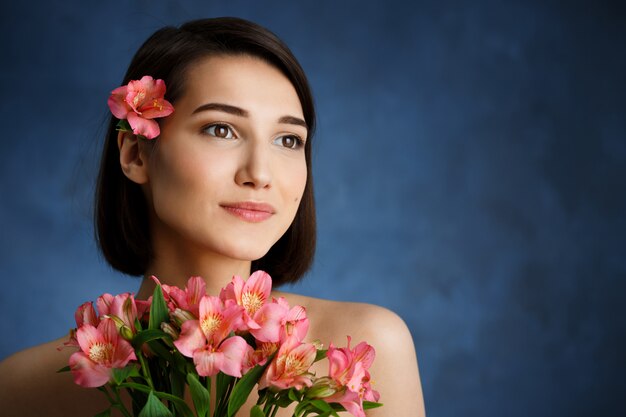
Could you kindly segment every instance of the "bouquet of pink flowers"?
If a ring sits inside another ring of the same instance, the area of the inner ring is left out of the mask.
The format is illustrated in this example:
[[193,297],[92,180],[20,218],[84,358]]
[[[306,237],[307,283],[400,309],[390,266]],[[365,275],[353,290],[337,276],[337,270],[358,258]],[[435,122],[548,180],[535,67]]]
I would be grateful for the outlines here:
[[[109,416],[112,408],[119,409],[124,416],[154,417],[159,416],[206,417],[234,417],[258,383],[258,400],[250,412],[251,417],[274,417],[279,409],[297,403],[293,416],[338,416],[337,412],[346,411],[357,417],[365,417],[364,409],[380,406],[378,393],[371,388],[369,369],[375,357],[374,349],[364,341],[351,349],[349,336],[347,348],[335,348],[332,343],[326,351],[316,344],[304,341],[309,325],[305,309],[301,306],[290,307],[284,298],[270,299],[271,277],[258,270],[246,281],[237,276],[216,296],[207,295],[204,281],[199,277],[190,278],[185,289],[161,284],[155,276],[156,287],[152,297],[146,301],[135,300],[133,295],[128,293],[118,295],[104,294],[96,300],[97,314],[92,302],[86,302],[77,309],[75,316],[77,327],[71,331],[69,341],[64,345],[78,348],[62,371],[72,371],[76,385],[100,389],[107,397],[112,405],[96,417]],[[318,378],[311,370],[313,363],[325,358],[329,361],[329,374]],[[128,410],[119,395],[125,389],[132,399],[132,410]],[[193,406],[184,400],[188,388]]]

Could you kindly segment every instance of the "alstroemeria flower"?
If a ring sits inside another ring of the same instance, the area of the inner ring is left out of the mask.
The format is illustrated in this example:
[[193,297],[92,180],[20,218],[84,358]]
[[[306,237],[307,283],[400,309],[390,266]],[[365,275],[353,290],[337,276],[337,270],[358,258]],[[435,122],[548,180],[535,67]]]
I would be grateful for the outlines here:
[[[137,318],[142,316],[144,311],[138,312],[138,305],[135,300],[133,294],[129,293],[125,293],[114,296],[107,293],[98,298],[97,301],[98,310],[101,316],[106,316],[112,318],[115,322],[118,328],[118,329],[124,326],[128,328],[132,334],[136,334],[135,322]],[[149,308],[149,304],[144,302],[139,304],[141,309]]]
[[364,342],[359,343],[354,349],[350,348],[351,339],[348,335],[348,344],[346,348],[335,348],[331,342],[327,353],[327,357],[329,361],[329,375],[338,387],[343,387],[337,394],[323,399],[328,402],[336,402],[342,405],[349,412],[357,417],[365,417],[363,406],[363,401],[378,401],[379,397],[379,393],[371,388],[370,382],[370,375],[368,371],[375,357],[375,351],[373,347]]
[[288,311],[283,317],[281,321],[280,336],[280,340],[285,341],[288,337],[294,336],[301,341],[305,339],[309,326],[309,321],[306,314],[306,309],[302,306],[297,305],[291,308],[284,297],[281,297],[273,301],[282,306]]
[[228,375],[242,377],[242,366],[251,348],[243,338],[239,336],[228,337],[230,333],[240,326],[242,312],[241,307],[235,304],[224,306],[222,302],[218,297],[210,296],[205,296],[200,300],[199,311],[199,320],[187,320],[182,324],[180,336],[174,343],[177,349],[185,356],[193,358],[198,374],[202,376],[212,376],[221,371]]
[[278,342],[257,342],[256,349],[249,351],[244,361],[242,370],[243,374],[257,365],[264,365],[272,354],[273,354],[278,350],[280,346]]
[[272,281],[270,275],[263,271],[255,271],[245,282],[240,276],[234,276],[231,282],[220,292],[220,297],[226,305],[237,304],[243,308],[243,322],[238,331],[248,331],[258,340],[262,342],[278,342],[280,338],[281,327],[284,323],[285,318],[290,311],[287,302],[279,303],[274,300],[271,304],[267,302],[271,294]]
[[[100,320],[93,306],[93,302],[85,302],[76,309],[75,315],[75,319],[77,327],[78,328],[82,327],[85,324],[89,324],[95,327],[97,326]],[[76,338],[76,330],[71,328],[68,340],[64,342],[62,346],[57,347],[57,350],[61,350],[64,347],[80,347]]]
[[170,286],[165,284],[161,284],[164,294],[168,294],[166,300],[171,313],[177,308],[192,313],[195,317],[199,317],[199,304],[202,297],[206,295],[206,283],[201,277],[197,276],[195,277],[190,277],[184,290],[181,289],[175,286]]
[[98,324],[97,328],[89,324],[85,324],[77,330],[76,337],[81,350],[71,355],[69,361],[70,369],[74,377],[75,383],[84,387],[98,387],[107,383],[111,376],[111,368],[124,368],[129,361],[137,359],[132,346],[118,334],[115,323],[111,319],[105,318]]
[[316,357],[316,349],[313,344],[300,342],[296,337],[290,337],[280,347],[276,355],[259,380],[259,388],[273,387],[280,390],[294,387],[299,390],[306,386],[312,386],[311,379],[313,375],[309,371]]
[[156,138],[160,133],[160,129],[158,123],[152,119],[168,116],[174,111],[173,105],[164,99],[166,88],[164,81],[160,79],[155,80],[150,76],[145,76],[138,80],[129,81],[128,85],[119,87],[113,90],[108,100],[108,105],[114,116],[121,120],[126,119],[135,135],[140,135],[150,139]]
[[272,281],[270,275],[263,271],[256,271],[250,275],[247,281],[238,276],[234,276],[229,284],[223,288],[220,294],[220,298],[226,304],[233,302],[244,308],[244,320],[246,325],[251,328],[258,328],[258,326],[252,318],[261,308],[269,298],[271,293]]

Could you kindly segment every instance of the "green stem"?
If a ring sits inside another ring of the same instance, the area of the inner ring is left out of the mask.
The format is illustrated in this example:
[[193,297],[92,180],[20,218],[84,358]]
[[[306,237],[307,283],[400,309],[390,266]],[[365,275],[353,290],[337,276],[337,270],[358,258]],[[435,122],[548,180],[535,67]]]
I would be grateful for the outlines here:
[[123,403],[119,394],[119,392],[118,387],[114,388],[114,392],[116,399],[116,403],[113,405],[117,408],[126,416],[124,417],[132,417],[132,416],[128,411]]
[[215,415],[219,417],[222,417],[227,415],[227,409],[231,392],[236,382],[236,380],[234,380],[230,383],[229,383],[226,389],[223,397],[219,399],[218,405],[216,409],[216,413]]
[[277,413],[279,408],[277,404],[275,404],[270,417],[275,417]]
[[211,377],[206,377],[206,388],[209,394],[209,403],[207,407],[207,412],[206,416],[209,417],[211,416],[210,412],[211,406]]
[[266,402],[263,409],[263,412],[267,417],[273,404],[274,396],[268,393],[266,400]]
[[148,368],[142,353],[139,348],[136,356],[138,357],[141,365],[142,372],[144,375],[144,377],[150,388],[154,389],[154,388],[149,368]]

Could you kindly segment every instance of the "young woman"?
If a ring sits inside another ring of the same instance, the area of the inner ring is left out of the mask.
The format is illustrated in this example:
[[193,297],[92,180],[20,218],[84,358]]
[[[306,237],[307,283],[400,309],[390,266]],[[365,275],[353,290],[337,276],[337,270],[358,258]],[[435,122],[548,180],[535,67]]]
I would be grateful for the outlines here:
[[[232,17],[194,21],[177,28],[168,27],[155,32],[140,48],[130,65],[122,84],[147,76],[164,80],[167,87],[166,99],[175,106],[172,114],[159,120],[160,135],[151,141],[116,129],[117,118],[111,119],[103,153],[96,198],[96,223],[98,242],[107,261],[121,272],[144,277],[136,298],[147,299],[155,285],[148,277],[155,275],[165,284],[183,287],[190,276],[203,276],[208,294],[218,294],[234,275],[248,277],[253,271],[262,269],[272,275],[274,286],[298,280],[310,267],[315,247],[315,216],[311,170],[311,146],[315,122],[313,101],[306,77],[292,53],[275,35],[253,23]],[[275,291],[273,296],[284,296],[291,305],[304,305],[311,324],[307,339],[344,346],[348,334],[356,342],[365,340],[376,349],[376,358],[370,371],[384,407],[366,412],[368,416],[424,416],[424,409],[413,341],[405,323],[391,311],[371,305],[328,301]],[[3,416],[91,416],[109,406],[101,392],[76,386],[69,373],[58,374],[54,372],[67,364],[71,349],[57,351],[64,338],[14,354],[0,364],[0,405]],[[313,365],[320,376],[328,372],[325,360]],[[246,416],[255,399],[253,394],[238,415]],[[291,410],[281,410],[280,416],[291,416]]]

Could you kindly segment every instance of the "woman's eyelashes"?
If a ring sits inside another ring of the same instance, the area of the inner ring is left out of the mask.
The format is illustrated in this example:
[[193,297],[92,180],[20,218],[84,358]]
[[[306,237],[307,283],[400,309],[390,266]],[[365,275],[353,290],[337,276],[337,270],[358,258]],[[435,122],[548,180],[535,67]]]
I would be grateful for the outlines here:
[[286,148],[293,149],[298,149],[304,147],[305,141],[296,135],[284,135],[278,137],[274,139],[273,143]]
[[[230,125],[223,123],[213,123],[202,128],[202,133],[221,139],[237,139],[238,137],[234,130]],[[273,143],[282,147],[296,150],[304,147],[305,141],[300,136],[293,134],[277,136],[273,141]]]
[[210,125],[209,125],[202,128],[202,132],[218,138],[227,139],[231,139],[236,138],[232,128],[228,125],[223,123],[215,123]]

